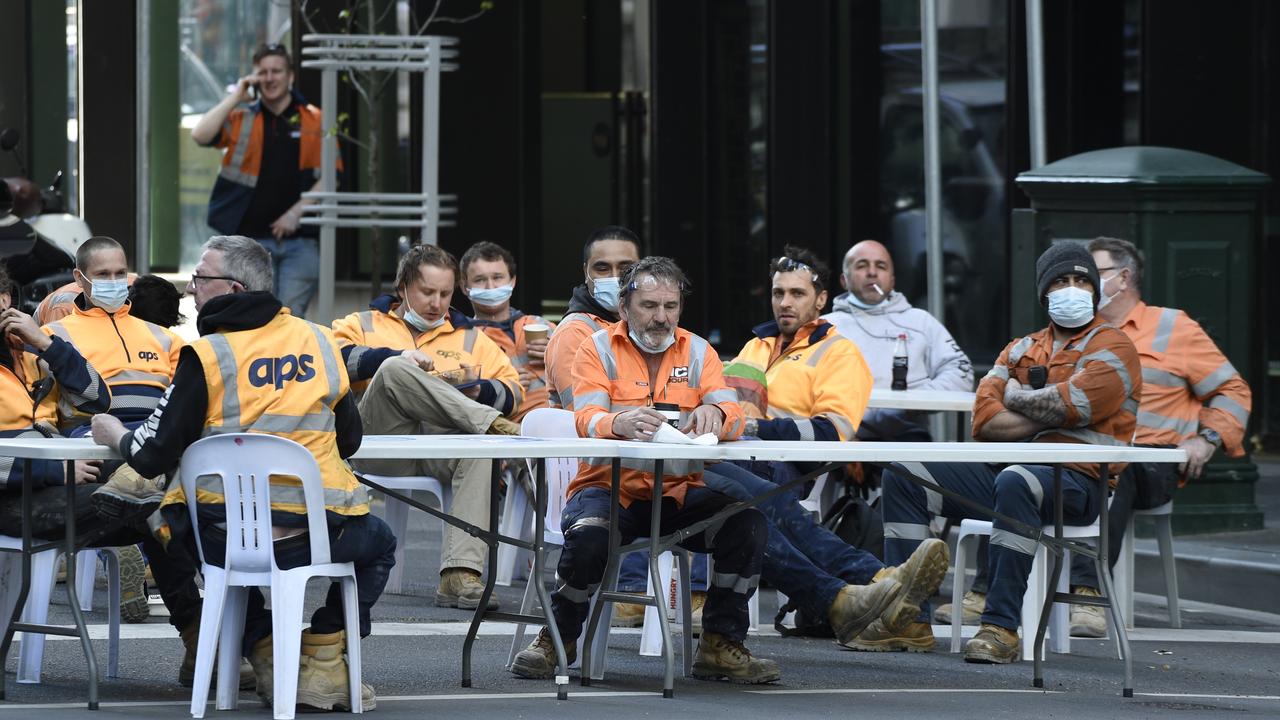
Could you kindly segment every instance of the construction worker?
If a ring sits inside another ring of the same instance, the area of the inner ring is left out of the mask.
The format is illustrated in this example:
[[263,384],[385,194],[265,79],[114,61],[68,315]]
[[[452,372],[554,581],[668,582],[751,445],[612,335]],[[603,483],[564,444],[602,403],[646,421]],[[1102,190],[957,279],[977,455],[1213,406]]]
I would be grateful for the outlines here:
[[[1251,408],[1251,389],[1201,326],[1182,310],[1146,305],[1141,298],[1144,264],[1141,252],[1128,240],[1100,237],[1090,242],[1088,247],[1098,267],[1100,282],[1099,316],[1122,331],[1135,343],[1142,367],[1143,383],[1134,441],[1135,445],[1182,448],[1189,456],[1187,464],[1131,464],[1119,475],[1109,506],[1110,566],[1114,566],[1134,510],[1158,507],[1171,500],[1177,488],[1200,477],[1207,462],[1219,449],[1231,457],[1244,456],[1243,439]],[[1101,638],[1106,632],[1106,618],[1100,606],[1072,605],[1071,635]],[[1074,556],[1071,581],[1076,593],[1098,595],[1097,569],[1090,559]]]
[[[1063,241],[1051,245],[1036,261],[1037,298],[1048,310],[1050,326],[1008,344],[978,387],[973,416],[973,437],[985,441],[1062,442],[1127,446],[1133,435],[1143,384],[1142,370],[1135,347],[1123,332],[1105,323],[1096,313],[1101,283],[1093,258],[1081,242]],[[936,514],[955,519],[988,516],[907,479],[908,475],[936,484],[1034,528],[1054,518],[1053,467],[1042,465],[1012,465],[1002,469],[981,463],[906,463],[897,463],[882,476],[886,562],[905,557],[930,535],[929,523]],[[979,632],[964,646],[966,662],[1007,663],[1019,660],[1020,611],[1038,541],[1020,534],[997,517],[991,537],[988,567],[990,582]],[[1069,464],[1061,472],[1064,523],[1085,526],[1095,518],[1106,493],[1098,464]],[[1111,477],[1125,470],[1123,465],[1111,464],[1107,470]],[[928,623],[928,607],[923,607],[918,623]]]
[[[657,402],[678,406],[680,430],[732,439],[741,435],[744,420],[733,390],[724,384],[720,359],[704,339],[677,327],[684,296],[690,287],[684,273],[668,258],[648,257],[629,267],[620,278],[619,306],[620,320],[613,328],[596,331],[577,353],[574,366],[575,420],[580,437],[649,440],[667,418],[653,408]],[[586,618],[591,591],[600,584],[608,558],[608,521],[613,504],[618,503],[619,532],[624,543],[648,532],[654,476],[647,470],[623,465],[619,498],[610,496],[610,462],[584,459],[570,487],[562,521],[565,543],[557,571],[561,585],[552,596],[552,610],[572,663],[576,639]],[[759,579],[767,522],[757,510],[749,509],[726,518],[715,532],[713,548],[705,531],[680,543],[684,548],[714,555],[716,574],[708,593],[699,646],[693,662],[693,675],[705,679],[727,678],[740,683],[767,683],[780,678],[774,662],[756,658],[742,645],[749,623],[747,605]],[[710,516],[735,501],[702,485],[700,462],[667,461],[664,468],[662,505],[664,533],[669,533]],[[556,658],[549,632],[545,626],[529,647],[517,655],[511,672],[524,677],[545,678],[555,673]]]
[[[76,300],[82,292],[79,282],[73,281],[57,288],[42,299],[32,316],[38,324],[43,325],[59,320],[73,313]],[[127,285],[131,289],[137,277],[135,273],[127,273]]]
[[[510,251],[494,243],[485,241],[471,246],[461,257],[461,285],[476,314],[470,318],[471,326],[478,328],[505,352],[517,371],[526,396],[511,419],[517,423],[532,410],[549,406],[549,396],[545,379],[545,355],[549,336],[555,325],[537,315],[529,315],[511,307],[510,298],[517,282],[515,258]],[[530,339],[525,330],[532,326],[540,336]]]
[[[176,469],[186,448],[203,437],[229,432],[262,432],[294,440],[314,454],[323,482],[332,562],[355,564],[361,637],[371,632],[370,609],[382,592],[394,560],[395,537],[385,522],[369,513],[368,494],[343,459],[358,450],[362,436],[360,418],[340,364],[338,344],[328,329],[293,317],[272,294],[271,256],[256,241],[242,236],[215,236],[206,242],[188,288],[195,298],[202,338],[183,349],[173,383],[150,418],[139,428],[129,431],[114,415],[93,416],[93,440],[116,450],[143,475],[156,476]],[[343,607],[336,583],[302,635],[297,705],[329,711],[350,706]],[[271,492],[275,564],[284,570],[310,563],[307,513],[295,478],[273,479]],[[273,643],[271,618],[259,589],[250,589],[242,647],[251,664],[259,696],[270,705],[273,685]],[[207,563],[221,564],[226,544],[225,529],[218,527],[226,512],[219,477],[198,479],[201,543]],[[189,516],[182,488],[175,483],[164,499],[160,514],[168,522],[169,544],[189,541]],[[365,710],[375,708],[374,690],[365,684],[361,691]],[[298,642],[297,638],[274,638],[280,642]]]
[[[773,319],[754,328],[755,335],[725,369],[726,384],[736,389],[747,418],[744,434],[765,440],[852,441],[870,396],[872,377],[857,347],[819,316],[827,301],[827,267],[809,250],[789,246],[769,267]],[[915,619],[921,602],[935,593],[948,568],[948,547],[939,539],[926,540],[900,567],[887,567],[871,553],[851,545],[817,523],[799,503],[802,494],[798,489],[759,505],[771,523],[762,576],[799,606],[807,618],[827,618],[840,644],[858,650],[933,650],[934,639],[927,625],[914,636],[904,636],[904,628]],[[798,478],[801,470],[788,463],[753,462],[711,464],[703,475],[708,487],[745,501]],[[901,593],[891,592],[894,584],[901,584]]]
[[[365,430],[370,434],[391,435],[430,433],[498,434],[519,435],[519,426],[507,418],[519,409],[524,396],[518,373],[500,347],[469,323],[465,315],[449,307],[460,274],[453,255],[434,245],[415,246],[401,258],[396,276],[397,295],[384,295],[374,300],[369,309],[335,321],[333,326],[358,403]],[[443,459],[363,461],[356,466],[362,472],[394,476],[425,475],[449,480],[453,493],[450,514],[482,528],[489,522],[491,459]],[[441,545],[440,580],[434,601],[440,606],[475,609],[483,593],[481,575],[488,545],[455,526],[446,524]],[[454,372],[479,365],[479,383],[459,391],[432,371]],[[495,610],[498,601],[494,596],[487,607]]]

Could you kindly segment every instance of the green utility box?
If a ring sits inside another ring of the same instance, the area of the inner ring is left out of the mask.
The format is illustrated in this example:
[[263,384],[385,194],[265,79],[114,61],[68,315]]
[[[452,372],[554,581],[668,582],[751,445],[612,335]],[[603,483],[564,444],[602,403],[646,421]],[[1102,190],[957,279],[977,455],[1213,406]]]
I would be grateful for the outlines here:
[[[1254,389],[1255,411],[1261,391],[1262,326],[1258,277],[1262,234],[1262,192],[1269,179],[1266,175],[1209,155],[1184,150],[1156,147],[1124,147],[1083,153],[1019,175],[1016,182],[1030,199],[1033,208],[1014,210],[1010,274],[1012,332],[1022,334],[1044,326],[1048,320],[1034,299],[1034,262],[1051,242],[1071,239],[1087,241],[1100,235],[1132,240],[1145,254],[1143,296],[1148,304],[1182,309],[1200,323]],[[1205,475],[1180,490],[1175,499],[1174,528],[1182,534],[1261,529],[1263,516],[1255,501],[1256,467],[1249,458],[1229,459],[1220,452],[1208,466]]]

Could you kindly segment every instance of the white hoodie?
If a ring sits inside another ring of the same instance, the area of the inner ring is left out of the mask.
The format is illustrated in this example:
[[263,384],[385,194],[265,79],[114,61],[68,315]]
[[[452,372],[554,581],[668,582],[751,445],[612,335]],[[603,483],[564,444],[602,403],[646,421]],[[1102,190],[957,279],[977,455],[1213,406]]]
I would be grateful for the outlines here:
[[889,388],[892,381],[893,352],[899,333],[905,333],[907,337],[908,367],[908,388],[957,391],[972,391],[974,380],[973,370],[969,358],[959,347],[945,327],[926,311],[913,308],[901,293],[892,292],[882,302],[868,309],[863,309],[851,303],[848,292],[837,296],[833,302],[833,311],[823,316],[842,335],[854,341],[863,355],[873,375],[873,386]]

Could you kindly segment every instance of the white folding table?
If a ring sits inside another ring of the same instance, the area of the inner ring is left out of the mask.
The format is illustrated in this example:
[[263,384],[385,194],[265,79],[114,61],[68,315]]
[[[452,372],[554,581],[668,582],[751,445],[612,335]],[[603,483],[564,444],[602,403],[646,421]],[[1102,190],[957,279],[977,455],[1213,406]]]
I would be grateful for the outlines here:
[[[872,388],[867,408],[904,410],[923,412],[947,412],[956,413],[956,440],[963,441],[968,437],[969,419],[972,413],[974,402],[976,396],[974,392],[912,389],[898,391],[886,388]],[[942,417],[934,417],[938,421],[932,428],[935,440],[941,440]]]

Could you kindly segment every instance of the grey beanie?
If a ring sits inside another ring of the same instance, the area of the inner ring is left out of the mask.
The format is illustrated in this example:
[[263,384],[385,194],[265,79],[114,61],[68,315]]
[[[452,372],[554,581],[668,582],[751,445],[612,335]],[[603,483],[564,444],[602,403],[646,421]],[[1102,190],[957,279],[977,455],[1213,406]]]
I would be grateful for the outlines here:
[[1039,302],[1044,303],[1049,286],[1056,279],[1070,273],[1074,273],[1086,276],[1092,284],[1095,307],[1099,299],[1100,280],[1098,270],[1091,254],[1083,242],[1068,240],[1055,242],[1039,257],[1036,263],[1036,285]]

